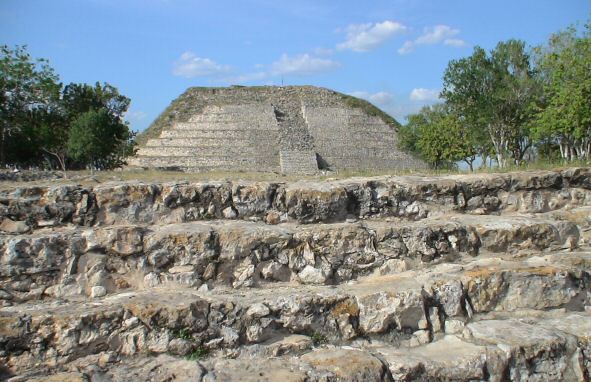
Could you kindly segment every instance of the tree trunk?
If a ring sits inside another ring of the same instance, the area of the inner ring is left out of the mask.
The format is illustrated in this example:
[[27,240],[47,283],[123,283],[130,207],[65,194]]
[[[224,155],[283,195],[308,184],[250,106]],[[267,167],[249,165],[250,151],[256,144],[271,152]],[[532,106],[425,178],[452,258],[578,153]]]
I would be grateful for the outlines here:
[[5,146],[5,142],[6,138],[5,133],[6,129],[3,125],[0,135],[0,163],[4,168],[6,164]]

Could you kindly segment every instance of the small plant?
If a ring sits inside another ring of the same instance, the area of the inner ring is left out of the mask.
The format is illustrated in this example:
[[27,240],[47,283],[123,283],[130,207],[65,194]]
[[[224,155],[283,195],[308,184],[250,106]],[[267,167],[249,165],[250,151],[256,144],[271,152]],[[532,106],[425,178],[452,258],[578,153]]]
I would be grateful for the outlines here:
[[312,334],[311,338],[315,346],[326,343],[328,342],[328,338],[324,335],[322,333],[316,332]]
[[208,353],[207,349],[203,347],[198,347],[190,353],[184,357],[188,360],[194,361],[202,359],[206,357]]
[[189,328],[182,328],[177,332],[175,336],[180,339],[187,340],[192,340],[192,338],[190,334]]

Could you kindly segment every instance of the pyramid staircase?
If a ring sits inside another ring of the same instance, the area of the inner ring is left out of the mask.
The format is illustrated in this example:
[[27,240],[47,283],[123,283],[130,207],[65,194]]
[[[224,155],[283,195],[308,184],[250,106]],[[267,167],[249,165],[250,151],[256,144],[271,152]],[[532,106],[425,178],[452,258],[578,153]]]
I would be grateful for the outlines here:
[[257,168],[261,171],[277,171],[279,167],[279,150],[277,143],[280,137],[274,110],[271,105],[255,105],[241,104],[220,106],[210,105],[205,107],[202,113],[194,115],[186,122],[175,122],[171,129],[162,131],[159,138],[148,140],[145,146],[138,151],[137,156],[130,160],[131,166],[190,171],[226,170],[238,171]]

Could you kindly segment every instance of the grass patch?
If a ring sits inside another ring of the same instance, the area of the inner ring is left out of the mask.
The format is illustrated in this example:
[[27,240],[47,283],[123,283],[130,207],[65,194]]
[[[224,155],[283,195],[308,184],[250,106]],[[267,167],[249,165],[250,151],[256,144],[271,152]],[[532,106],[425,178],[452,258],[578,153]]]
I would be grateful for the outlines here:
[[312,340],[315,346],[320,346],[318,345],[324,344],[328,342],[328,338],[323,334],[318,332],[314,332],[311,337]]
[[186,359],[191,361],[195,361],[200,360],[206,358],[209,352],[206,348],[202,347],[198,347],[190,353],[185,356]]
[[401,124],[395,120],[395,119],[386,113],[369,102],[365,100],[352,96],[340,93],[338,93],[341,97],[344,103],[348,106],[352,108],[356,108],[361,110],[368,115],[380,118],[383,122],[389,125],[394,128],[398,128]]
[[569,163],[559,162],[539,162],[529,163],[519,166],[511,166],[504,168],[478,168],[472,173],[467,170],[454,169],[450,170],[418,169],[363,170],[344,170],[315,175],[286,175],[268,172],[217,171],[201,172],[191,172],[152,170],[121,169],[112,171],[97,171],[92,176],[89,171],[68,171],[68,179],[21,181],[0,181],[0,190],[6,190],[26,186],[54,186],[58,184],[79,184],[85,186],[92,186],[111,181],[140,181],[148,183],[230,181],[274,182],[279,183],[301,181],[316,181],[341,180],[356,177],[398,176],[441,176],[479,174],[503,174],[521,171],[556,171],[579,167],[588,167],[590,163],[583,161],[578,161]]
[[192,340],[193,338],[191,337],[190,330],[187,328],[183,328],[177,331],[178,332],[173,333],[175,337],[180,339],[187,340]]

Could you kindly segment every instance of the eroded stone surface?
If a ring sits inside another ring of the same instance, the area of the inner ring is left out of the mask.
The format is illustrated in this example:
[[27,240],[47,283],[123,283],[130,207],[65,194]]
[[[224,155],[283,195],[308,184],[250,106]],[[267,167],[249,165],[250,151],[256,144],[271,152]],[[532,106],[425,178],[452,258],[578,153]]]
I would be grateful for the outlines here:
[[106,184],[86,189],[77,186],[31,187],[2,192],[0,214],[24,229],[7,229],[0,237],[0,378],[22,380],[189,380],[204,381],[267,380],[323,381],[394,380],[518,381],[585,380],[591,376],[591,307],[588,196],[590,185],[586,168],[557,172],[434,178],[407,177],[283,184],[210,182],[195,184]]

